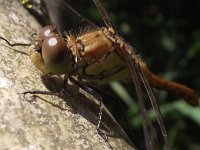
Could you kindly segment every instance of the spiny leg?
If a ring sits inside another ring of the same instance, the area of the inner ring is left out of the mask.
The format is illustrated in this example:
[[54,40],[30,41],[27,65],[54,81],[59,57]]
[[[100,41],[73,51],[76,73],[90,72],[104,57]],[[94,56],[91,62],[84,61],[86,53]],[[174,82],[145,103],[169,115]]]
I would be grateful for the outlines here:
[[88,93],[96,98],[99,102],[100,103],[99,106],[98,119],[96,129],[99,134],[103,137],[105,141],[108,141],[108,138],[105,131],[101,130],[100,127],[102,119],[103,102],[103,100],[100,94],[88,86],[87,87],[87,83],[75,80],[73,77],[69,77],[69,80],[81,88]]
[[[35,90],[33,91],[27,91],[20,93],[23,94],[24,99],[25,99],[30,102],[32,102],[36,100],[36,97],[38,97],[43,100],[45,100],[40,97],[35,94],[45,95],[49,95],[60,96],[58,97],[63,96],[59,93],[48,91],[43,91]],[[28,94],[31,94],[33,98],[32,99],[32,100],[27,99],[26,95]],[[54,104],[50,103],[53,105],[56,105]]]
[[8,45],[12,47],[17,46],[30,46],[32,44],[28,43],[16,43],[12,44],[6,39],[2,37],[0,37],[0,39],[5,41]]
[[45,91],[33,90],[35,91],[27,91],[20,93],[24,95],[24,96],[28,94],[34,94],[32,95],[37,94],[48,95],[52,95],[61,96],[61,94],[57,92]]
[[[125,121],[129,130],[130,131],[132,132],[128,134],[133,138],[132,130],[130,121],[128,120],[128,116],[126,114],[125,109],[120,99],[114,95],[112,95],[112,94],[101,89],[93,85],[89,84],[86,85],[95,91],[101,94],[102,95],[106,96],[108,98],[113,101],[113,105],[117,105],[115,106],[118,107],[120,109],[121,109],[123,116],[124,114]],[[128,142],[132,143],[134,145],[132,142],[132,141],[129,140],[129,137],[126,138],[130,141]],[[120,126],[116,121],[115,123],[119,126]],[[108,132],[107,135],[109,134]]]
[[[21,93],[22,95],[23,93],[24,97],[28,94],[32,94],[33,95],[37,94],[42,95],[52,95],[60,97],[65,95],[60,91],[62,90],[57,90],[57,88],[55,89],[54,87],[53,90],[50,86],[49,88],[47,84],[46,86],[46,81],[43,81],[45,85],[49,90],[50,88],[50,91],[46,91],[36,90],[28,90]],[[49,77],[47,76],[42,76],[42,80],[44,80],[44,77]],[[59,77],[61,78],[62,77],[58,76]],[[53,84],[55,84],[54,82]]]

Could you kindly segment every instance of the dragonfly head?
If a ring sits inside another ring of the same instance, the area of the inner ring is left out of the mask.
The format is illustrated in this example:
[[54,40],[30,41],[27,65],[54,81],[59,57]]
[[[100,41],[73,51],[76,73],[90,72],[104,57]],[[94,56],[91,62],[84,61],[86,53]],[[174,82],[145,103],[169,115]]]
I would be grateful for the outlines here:
[[30,57],[34,65],[41,71],[45,74],[57,74],[57,75],[69,73],[71,72],[73,64],[72,58],[73,58],[69,48],[67,47],[67,43],[64,38],[62,38],[59,34],[56,26],[54,25],[48,25],[38,31],[34,43],[30,49]]
[[37,31],[35,38],[34,47],[38,52],[42,50],[42,45],[44,40],[50,36],[54,35],[58,33],[57,31],[57,27],[54,25],[49,25],[47,26],[46,26]]

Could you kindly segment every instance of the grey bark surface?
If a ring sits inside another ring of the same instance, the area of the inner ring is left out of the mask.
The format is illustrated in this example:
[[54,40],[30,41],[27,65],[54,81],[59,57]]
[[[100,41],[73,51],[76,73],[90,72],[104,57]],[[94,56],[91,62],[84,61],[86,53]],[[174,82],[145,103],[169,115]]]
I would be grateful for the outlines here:
[[[116,124],[106,111],[103,114],[103,122],[108,131],[112,133],[112,137],[108,135],[108,143],[96,132],[96,127],[98,116],[98,105],[92,98],[81,93],[79,89],[75,87],[69,87],[70,91],[70,94],[65,96],[39,95],[36,97],[30,94],[25,97],[21,93],[28,90],[39,90],[41,91],[56,90],[61,87],[59,79],[55,78],[41,78],[41,73],[32,64],[28,56],[22,54],[17,51],[27,52],[27,47],[10,47],[2,40],[0,40],[0,48],[1,52],[0,57],[0,149],[30,149],[35,150],[46,149],[50,150],[61,149],[67,149],[71,150],[80,149],[111,149],[110,145],[114,149],[132,149],[134,148],[130,145],[126,136],[120,128]],[[0,36],[6,38],[12,43],[20,42],[21,43],[30,43],[30,35],[40,28],[40,26],[28,12],[22,7],[18,1],[14,0],[0,0]]]

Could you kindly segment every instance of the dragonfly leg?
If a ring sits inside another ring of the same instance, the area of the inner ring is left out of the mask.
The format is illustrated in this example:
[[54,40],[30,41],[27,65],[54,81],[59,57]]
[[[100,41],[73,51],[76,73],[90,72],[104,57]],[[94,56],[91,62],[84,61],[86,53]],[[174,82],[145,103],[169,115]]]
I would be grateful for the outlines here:
[[61,96],[61,94],[57,92],[45,91],[33,90],[35,91],[27,91],[20,93],[23,94],[23,95],[26,100],[26,95],[28,94],[32,94],[32,95],[36,94],[49,95]]
[[62,95],[65,95],[65,91],[67,91],[67,86],[66,85],[69,77],[66,75],[64,76],[64,80],[62,84],[62,88],[59,93]]
[[108,137],[105,131],[103,129],[102,131],[100,127],[102,119],[103,104],[103,100],[100,94],[93,90],[94,89],[88,88],[91,90],[88,92],[88,91],[86,92],[90,93],[99,101],[99,106],[98,119],[96,129],[99,134],[103,137],[105,141],[108,141]]
[[91,95],[96,98],[99,102],[99,106],[98,119],[96,129],[99,134],[103,137],[105,141],[108,141],[108,135],[107,137],[106,132],[103,131],[103,129],[102,131],[100,127],[102,119],[102,114],[104,103],[103,105],[103,100],[101,96],[98,92],[93,89],[86,83],[82,81],[78,81],[73,78],[74,77],[69,77],[69,80],[74,83],[74,84],[78,86]]
[[[95,93],[95,98],[99,100],[100,103],[98,115],[99,116],[98,119],[96,129],[99,134],[103,137],[104,137],[104,138],[107,142],[108,138],[107,136],[100,128],[102,117],[103,103],[102,97],[97,93]],[[94,90],[93,93],[94,95]]]

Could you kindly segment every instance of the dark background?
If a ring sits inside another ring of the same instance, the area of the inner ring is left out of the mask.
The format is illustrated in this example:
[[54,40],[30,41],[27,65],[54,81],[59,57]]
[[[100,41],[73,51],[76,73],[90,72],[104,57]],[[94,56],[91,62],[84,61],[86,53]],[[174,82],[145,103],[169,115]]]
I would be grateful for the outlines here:
[[[153,72],[166,79],[182,83],[194,89],[199,96],[200,93],[200,70],[199,72],[200,64],[200,21],[200,0],[140,0],[116,0],[114,1],[108,0],[103,2],[113,21],[120,33],[137,51],[145,61]],[[200,149],[200,107],[194,108],[185,103],[182,99],[162,91],[156,91],[156,97],[162,111],[164,121],[168,131],[170,141],[173,145],[173,149],[185,149],[189,150]],[[144,150],[144,142],[142,130],[142,124],[140,115],[137,104],[131,101],[135,98],[133,84],[116,83],[116,82],[104,87],[106,91],[109,90],[113,95],[117,95],[123,100],[129,120],[133,129],[134,142],[137,147]],[[43,0],[45,1],[50,12],[51,17],[53,16],[54,20],[59,26],[65,30],[70,30],[77,32],[82,29],[76,28],[81,24],[77,24],[77,20],[68,16],[66,10],[52,0]],[[68,0],[69,4],[83,15],[93,21],[100,26],[104,25],[102,19],[92,1],[86,0],[77,0],[79,1]],[[116,108],[112,101],[103,100],[126,131],[130,132],[124,120],[124,116],[119,114],[118,108]],[[158,127],[155,116],[150,106],[149,112],[151,121]],[[50,20],[48,20],[46,16],[42,20],[45,25]],[[157,130],[159,137],[161,133]],[[119,90],[121,92],[115,92]]]

